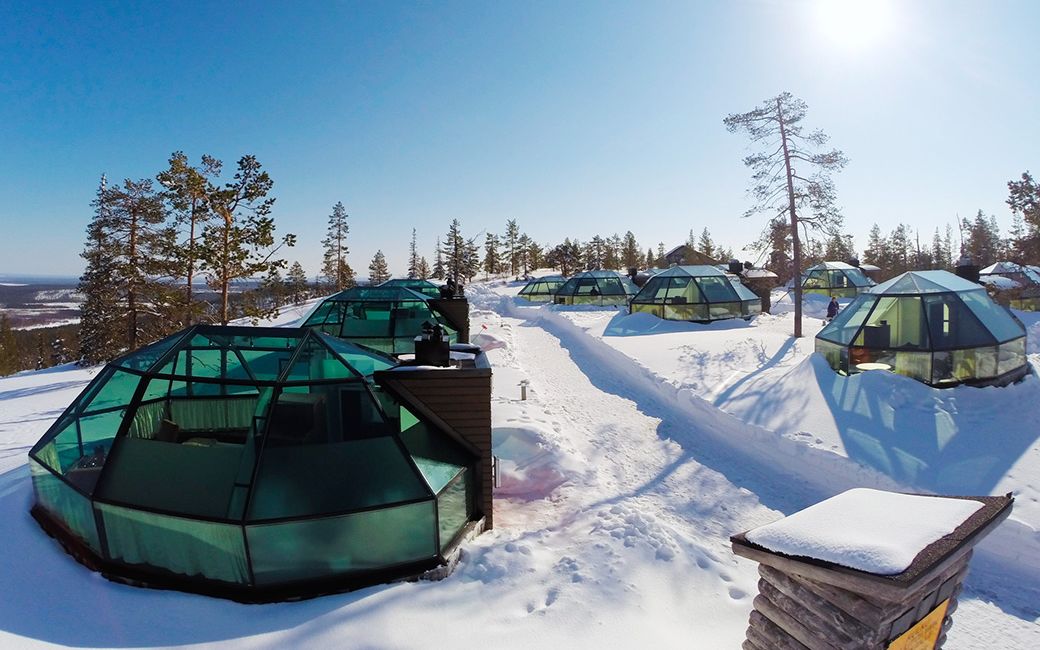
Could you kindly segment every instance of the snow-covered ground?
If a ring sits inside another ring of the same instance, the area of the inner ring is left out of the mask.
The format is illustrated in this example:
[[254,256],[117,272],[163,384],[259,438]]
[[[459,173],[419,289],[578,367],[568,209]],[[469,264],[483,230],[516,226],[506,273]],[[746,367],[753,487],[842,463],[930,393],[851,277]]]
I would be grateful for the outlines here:
[[[706,326],[666,323],[616,310],[528,306],[512,299],[520,285],[497,282],[470,287],[473,328],[494,366],[494,451],[501,460],[502,478],[496,493],[496,529],[467,544],[458,570],[444,581],[394,584],[296,603],[249,606],[187,594],[138,589],[109,582],[74,562],[27,516],[32,494],[24,454],[98,370],[66,366],[0,379],[0,509],[6,552],[0,555],[0,648],[46,645],[128,647],[202,644],[241,647],[439,648],[479,642],[506,648],[737,648],[742,640],[757,583],[756,566],[730,553],[728,535],[762,525],[851,487],[907,488],[908,476],[883,473],[842,437],[848,419],[825,416],[845,402],[825,399],[824,372],[811,361],[812,336],[820,325],[807,318],[806,339],[791,341],[789,314]],[[879,444],[896,459],[895,424],[904,433],[908,410],[914,427],[942,408],[954,426],[976,426],[985,419],[964,412],[985,407],[1000,422],[999,443],[984,447],[996,460],[975,472],[979,493],[1013,489],[1018,497],[1015,514],[979,553],[946,648],[1040,648],[1040,555],[1031,551],[1036,542],[1036,484],[1036,442],[1027,440],[1025,421],[1036,421],[1035,376],[1008,391],[965,389],[927,394],[893,376],[871,374],[854,389],[877,401],[872,410],[849,416],[868,437],[893,432]],[[956,454],[931,456],[912,487],[929,489],[927,482]],[[276,324],[291,327],[313,304],[283,314]],[[1011,539],[1027,550],[1015,558],[1005,546]],[[956,449],[962,429],[937,447]],[[530,381],[527,401],[520,401],[520,380]],[[786,398],[766,393],[770,383]]]

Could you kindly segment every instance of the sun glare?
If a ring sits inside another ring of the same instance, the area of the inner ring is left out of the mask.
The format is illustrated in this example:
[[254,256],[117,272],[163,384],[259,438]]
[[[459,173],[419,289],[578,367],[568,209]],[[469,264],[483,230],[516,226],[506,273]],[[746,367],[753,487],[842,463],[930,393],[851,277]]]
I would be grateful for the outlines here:
[[883,0],[818,0],[816,11],[817,24],[824,35],[837,43],[850,48],[866,48],[877,45],[891,29],[893,19],[890,4]]

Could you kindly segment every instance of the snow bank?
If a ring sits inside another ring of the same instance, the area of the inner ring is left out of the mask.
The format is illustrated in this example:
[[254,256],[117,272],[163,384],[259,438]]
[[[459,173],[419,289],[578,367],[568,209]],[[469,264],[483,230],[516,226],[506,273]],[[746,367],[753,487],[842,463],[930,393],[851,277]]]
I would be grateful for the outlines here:
[[849,490],[775,522],[749,531],[745,537],[753,543],[782,554],[812,558],[879,575],[894,575],[905,571],[924,548],[948,534],[984,505],[979,501],[900,494],[863,488]]

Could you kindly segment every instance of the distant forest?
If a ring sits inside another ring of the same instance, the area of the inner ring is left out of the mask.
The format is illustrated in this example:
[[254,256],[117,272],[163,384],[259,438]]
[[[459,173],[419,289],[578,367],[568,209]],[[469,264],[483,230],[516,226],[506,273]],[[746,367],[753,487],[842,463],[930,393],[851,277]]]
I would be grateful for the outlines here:
[[[29,330],[13,330],[7,316],[0,316],[0,375],[73,361],[91,364],[105,361],[198,322],[224,323],[240,317],[255,321],[276,315],[280,307],[355,286],[358,277],[349,263],[349,218],[343,203],[333,205],[323,246],[320,276],[309,280],[299,260],[291,264],[278,254],[295,244],[295,235],[275,236],[273,182],[253,156],[242,156],[232,177],[222,182],[223,164],[206,155],[193,167],[183,153],[175,152],[153,182],[150,178],[110,185],[103,176],[93,203],[83,255],[88,264],[77,288],[84,296],[80,324]],[[553,268],[566,276],[582,270],[664,267],[666,252],[681,243],[722,264],[738,255],[715,243],[708,228],[690,229],[687,241],[642,245],[631,231],[541,244],[523,232],[515,219],[506,220],[502,234],[483,232],[483,239],[465,237],[459,219],[451,222],[429,258],[419,253],[413,228],[404,276],[467,283],[479,277],[522,277],[536,268]],[[953,269],[959,257],[966,255],[980,268],[1001,260],[1040,265],[1040,187],[1028,172],[1008,183],[1008,204],[1014,216],[1010,229],[1002,233],[995,218],[981,212],[925,234],[910,224],[901,224],[886,235],[875,223],[862,250],[857,251],[839,216],[825,230],[802,234],[803,269],[821,261],[859,260],[880,267],[885,278],[913,269]],[[781,219],[768,220],[759,239],[742,247],[740,258],[773,271],[784,281],[793,276],[791,226]],[[369,264],[367,282],[379,283],[395,275],[379,250]],[[200,276],[208,284],[207,292],[195,288]]]

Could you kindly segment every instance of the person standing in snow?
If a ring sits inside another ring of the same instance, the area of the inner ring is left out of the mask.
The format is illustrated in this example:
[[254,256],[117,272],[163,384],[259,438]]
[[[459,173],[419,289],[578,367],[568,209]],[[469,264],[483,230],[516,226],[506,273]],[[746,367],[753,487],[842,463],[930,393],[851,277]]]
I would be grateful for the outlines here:
[[840,309],[836,296],[832,296],[827,308],[827,321],[829,322],[835,318],[838,313]]

